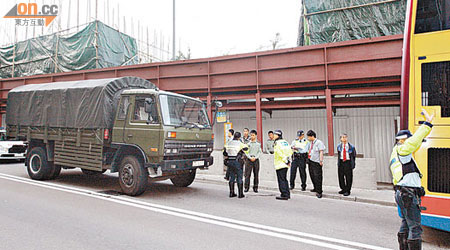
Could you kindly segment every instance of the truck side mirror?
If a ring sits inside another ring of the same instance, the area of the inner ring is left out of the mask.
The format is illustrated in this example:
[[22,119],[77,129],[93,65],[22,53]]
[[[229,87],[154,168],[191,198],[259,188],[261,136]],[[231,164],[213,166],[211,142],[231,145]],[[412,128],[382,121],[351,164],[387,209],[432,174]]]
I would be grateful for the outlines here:
[[213,120],[211,125],[213,126],[215,123],[217,115],[218,109],[219,107],[220,109],[223,105],[224,104],[220,101],[216,101],[218,100],[214,101],[215,107],[215,111],[216,111],[214,115]]
[[215,101],[215,104],[216,108],[221,108],[223,105],[221,101]]

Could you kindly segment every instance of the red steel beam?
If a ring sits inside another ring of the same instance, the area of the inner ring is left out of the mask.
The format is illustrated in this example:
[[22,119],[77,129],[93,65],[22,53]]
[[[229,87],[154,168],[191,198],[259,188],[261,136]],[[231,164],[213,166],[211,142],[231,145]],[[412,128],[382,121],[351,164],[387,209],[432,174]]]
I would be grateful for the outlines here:
[[400,86],[384,86],[382,87],[367,87],[363,88],[347,89],[332,89],[331,92],[332,95],[354,94],[359,94],[378,93],[383,93],[400,92]]
[[[249,99],[255,99],[257,92],[260,98],[270,98],[316,96],[326,96],[325,89],[329,86],[333,86],[327,95],[344,94],[355,94],[399,92],[396,82],[400,82],[402,35],[382,37],[284,49],[192,60],[144,64],[78,71],[4,79],[0,79],[0,100],[5,100],[10,89],[25,84],[33,84],[58,81],[65,81],[130,76],[142,77],[155,83],[160,89],[186,94],[202,93],[206,95],[200,98],[210,104],[216,97],[228,100]],[[268,102],[260,101],[260,110],[303,108],[316,108],[345,107],[349,105],[358,106],[400,105],[397,100],[380,100],[348,99],[348,102],[328,98],[328,106],[324,99]],[[256,103],[240,103],[224,105],[231,110],[256,110]],[[372,87],[376,83],[389,83],[396,86]],[[250,92],[240,95],[231,93],[238,91],[246,91]],[[310,87],[323,88],[322,90],[311,90]],[[217,92],[230,92],[225,95],[218,95]],[[212,109],[208,109],[208,115],[212,118]],[[357,83],[359,87],[352,87]]]

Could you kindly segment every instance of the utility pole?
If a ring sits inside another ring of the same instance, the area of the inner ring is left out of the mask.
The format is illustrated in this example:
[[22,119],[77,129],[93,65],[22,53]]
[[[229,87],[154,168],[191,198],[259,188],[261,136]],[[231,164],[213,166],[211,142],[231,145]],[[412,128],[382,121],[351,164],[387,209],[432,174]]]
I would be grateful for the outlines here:
[[173,39],[172,37],[173,45],[172,43],[173,51],[172,60],[175,60],[175,49],[176,51],[175,44],[176,44],[175,41],[176,41],[175,36],[175,0],[173,0]]

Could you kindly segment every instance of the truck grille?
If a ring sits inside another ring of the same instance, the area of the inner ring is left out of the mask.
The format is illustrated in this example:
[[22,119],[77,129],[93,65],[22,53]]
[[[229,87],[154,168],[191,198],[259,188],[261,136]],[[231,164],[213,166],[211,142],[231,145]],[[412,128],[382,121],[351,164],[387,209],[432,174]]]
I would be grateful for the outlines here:
[[23,145],[13,145],[10,149],[9,147],[8,153],[13,153],[11,154],[18,153],[25,153],[25,152],[27,148],[27,146]]
[[180,155],[198,154],[207,153],[211,153],[212,148],[213,146],[213,142],[211,141],[166,141],[165,145],[165,149],[177,149],[177,154]]
[[450,193],[450,148],[428,148],[428,188],[431,192],[446,193]]

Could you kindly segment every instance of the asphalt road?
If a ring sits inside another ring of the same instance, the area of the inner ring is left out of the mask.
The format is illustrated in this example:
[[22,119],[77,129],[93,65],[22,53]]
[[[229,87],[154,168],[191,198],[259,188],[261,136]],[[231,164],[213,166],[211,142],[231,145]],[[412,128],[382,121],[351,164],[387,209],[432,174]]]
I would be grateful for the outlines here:
[[[177,188],[168,181],[153,183],[149,183],[147,191],[139,197],[129,197],[116,192],[120,191],[117,174],[106,174],[99,176],[86,176],[79,170],[63,170],[58,180],[41,182],[29,180],[23,163],[2,163],[0,169],[0,249],[7,249],[397,249],[396,233],[400,222],[394,207],[383,206],[330,199],[318,199],[312,196],[294,195],[290,201],[275,201],[276,192],[262,191],[257,194],[250,192],[244,199],[228,198],[227,186],[201,182],[194,182],[189,188]],[[443,249],[429,243],[425,243],[424,249]]]

